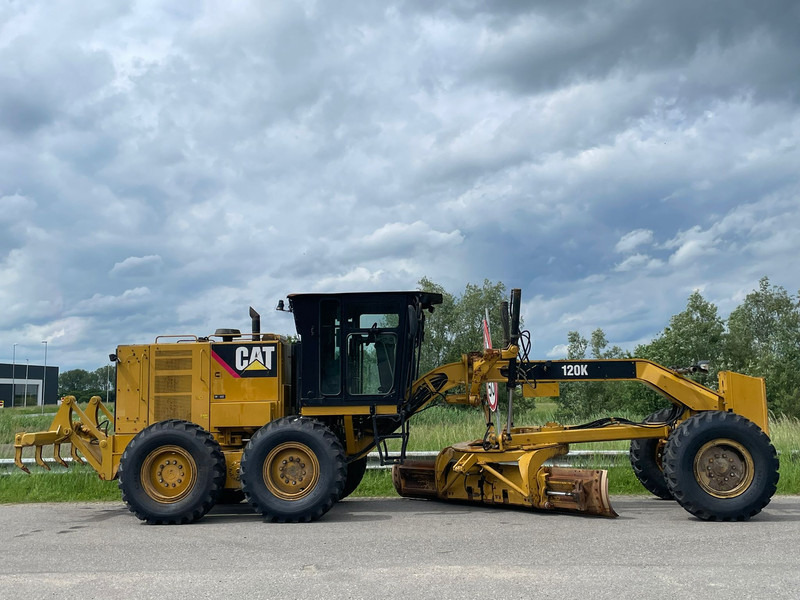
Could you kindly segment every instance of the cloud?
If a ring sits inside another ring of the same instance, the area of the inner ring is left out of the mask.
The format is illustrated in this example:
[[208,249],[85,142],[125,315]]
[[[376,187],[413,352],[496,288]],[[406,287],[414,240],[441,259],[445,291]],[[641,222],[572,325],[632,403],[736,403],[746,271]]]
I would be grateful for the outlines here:
[[147,301],[151,295],[150,290],[146,287],[139,287],[133,289],[125,290],[120,296],[115,296],[96,294],[85,300],[78,302],[70,312],[76,315],[101,315],[119,311],[128,311],[133,309]]
[[647,255],[638,253],[625,258],[622,262],[615,266],[615,270],[621,272],[639,269],[654,269],[663,265],[662,261],[658,259],[654,259]]
[[423,248],[426,253],[432,252],[437,253],[448,247],[456,246],[462,243],[464,238],[460,231],[456,230],[447,232],[434,230],[428,223],[418,220],[411,223],[388,223],[362,238],[355,246],[354,251],[382,255],[408,255],[414,253],[416,249]]
[[14,224],[24,220],[26,216],[32,213],[36,208],[36,202],[29,198],[18,194],[11,194],[13,195],[0,196],[0,207],[2,207],[2,211],[0,211],[0,222],[6,222],[9,228],[13,229]]
[[561,359],[566,358],[568,351],[568,344],[558,344],[554,346],[545,354],[546,358],[552,358]]
[[[247,305],[268,306],[291,292],[413,288],[424,275],[456,292],[485,278],[524,288],[526,321],[535,332],[535,349],[545,354],[565,342],[566,330],[604,328],[611,343],[632,345],[660,331],[696,287],[718,303],[723,314],[764,275],[793,290],[796,286],[800,145],[800,41],[793,26],[800,10],[795,2],[729,3],[722,19],[717,6],[683,1],[654,5],[640,1],[602,5],[585,1],[565,3],[369,3],[346,1],[335,4],[239,2],[234,8],[213,3],[180,7],[140,4],[53,6],[41,2],[9,3],[0,8],[0,183],[0,337],[21,343],[34,332],[69,330],[50,349],[65,367],[96,368],[118,342],[151,341],[159,333],[207,333],[218,327],[247,327]],[[264,311],[264,325],[290,334],[292,323]]]
[[126,277],[134,277],[151,276],[159,271],[164,263],[159,255],[149,255],[142,257],[130,256],[122,261],[115,263],[110,272],[111,275]]
[[620,253],[627,253],[632,251],[641,245],[651,243],[653,239],[653,231],[648,229],[636,229],[622,236],[615,246],[615,250]]

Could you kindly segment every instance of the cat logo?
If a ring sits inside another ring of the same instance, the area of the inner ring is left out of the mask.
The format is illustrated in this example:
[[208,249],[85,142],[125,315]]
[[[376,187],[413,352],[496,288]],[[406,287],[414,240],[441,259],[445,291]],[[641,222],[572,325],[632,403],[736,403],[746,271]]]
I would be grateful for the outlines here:
[[212,344],[212,356],[229,374],[236,378],[255,377],[273,377],[277,375],[275,366],[277,344],[249,343],[240,345],[218,344]]
[[271,370],[273,355],[276,346],[238,346],[235,352],[236,368],[238,371],[259,370]]

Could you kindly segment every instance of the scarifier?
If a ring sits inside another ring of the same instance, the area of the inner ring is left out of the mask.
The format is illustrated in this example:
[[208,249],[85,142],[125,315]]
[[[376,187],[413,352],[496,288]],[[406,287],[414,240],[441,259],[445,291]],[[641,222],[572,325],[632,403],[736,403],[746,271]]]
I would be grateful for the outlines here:
[[[137,517],[150,523],[184,523],[198,520],[216,503],[244,498],[269,521],[315,521],[356,488],[364,476],[368,453],[376,448],[382,464],[393,464],[393,482],[401,496],[617,516],[609,501],[606,470],[551,467],[545,463],[567,453],[571,443],[631,440],[631,463],[638,478],[653,494],[674,499],[693,515],[706,520],[746,520],[763,510],[776,490],[778,471],[776,452],[769,439],[764,380],[730,372],[720,372],[717,392],[686,377],[684,372],[641,359],[587,360],[530,360],[520,349],[520,289],[502,306],[504,347],[473,352],[419,376],[418,369],[426,315],[442,302],[442,295],[420,291],[289,295],[289,311],[293,313],[299,341],[260,332],[260,316],[251,308],[251,334],[221,328],[211,336],[160,336],[153,344],[120,346],[111,358],[117,365],[115,414],[95,396],[84,411],[71,397],[64,398],[49,431],[18,434],[15,439],[15,462],[23,471],[22,449],[33,446],[36,463],[49,469],[41,447],[53,444],[56,464],[67,465],[60,455],[60,445],[70,443],[73,460],[89,463],[104,480],[118,479],[124,502]],[[514,426],[514,390],[528,397],[558,396],[560,382],[637,380],[662,394],[673,406],[639,423],[611,417],[580,425]],[[405,461],[410,417],[435,401],[483,407],[486,429],[482,439],[446,447],[431,461]],[[495,423],[481,390],[487,381],[505,384],[505,424]],[[391,455],[386,441],[399,440],[400,451]]]

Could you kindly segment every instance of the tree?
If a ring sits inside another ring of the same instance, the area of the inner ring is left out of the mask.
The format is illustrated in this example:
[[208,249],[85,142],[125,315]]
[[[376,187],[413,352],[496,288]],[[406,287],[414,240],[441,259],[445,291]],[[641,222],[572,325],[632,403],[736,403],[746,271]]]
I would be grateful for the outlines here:
[[113,402],[115,398],[114,390],[115,384],[115,366],[101,367],[91,372],[81,369],[75,369],[63,372],[59,376],[59,396],[65,396],[70,395],[75,396],[78,402],[86,402],[94,395],[99,395],[105,402],[107,390],[109,401]]
[[[561,415],[572,418],[586,418],[613,410],[623,408],[624,400],[628,394],[625,390],[629,384],[622,382],[567,382],[560,385],[561,394],[556,399]],[[621,358],[626,355],[617,345],[607,349],[608,343],[605,333],[600,327],[593,331],[589,341],[577,331],[568,331],[567,360],[582,360],[587,358],[586,354],[587,349],[591,350],[591,357],[595,359],[606,359]]]
[[[701,373],[693,376],[702,384],[715,388],[717,384],[717,373],[721,365],[725,335],[724,321],[717,315],[717,307],[703,298],[699,291],[694,291],[688,298],[686,309],[672,317],[669,324],[660,335],[648,344],[638,346],[634,353],[635,357],[648,359],[666,366],[690,366],[702,360],[710,360],[710,371],[708,375]],[[574,417],[587,417],[613,410],[623,410],[635,416],[642,417],[668,405],[668,401],[640,383],[617,382],[563,383],[561,397],[558,401],[562,414]],[[586,358],[586,350],[590,348],[592,357],[601,359],[625,357],[625,353],[617,345],[607,350],[608,342],[602,329],[595,329],[589,342],[576,331],[569,332],[567,358],[575,360]]]
[[102,393],[98,393],[104,401],[108,398],[110,402],[115,402],[116,365],[107,365],[97,369],[92,373],[94,381],[92,387]]
[[695,290],[688,298],[686,309],[672,317],[669,324],[660,335],[648,344],[637,347],[635,353],[637,357],[649,359],[668,367],[679,367],[690,366],[705,360],[709,361],[709,374],[700,373],[695,378],[698,382],[715,389],[717,385],[717,374],[723,362],[723,348],[725,337],[725,322],[719,317],[716,305],[705,300],[699,291]]
[[[719,317],[717,307],[696,290],[689,295],[685,310],[671,317],[668,325],[653,341],[636,347],[632,356],[648,359],[668,367],[690,366],[704,360],[709,361],[709,374],[699,373],[690,376],[703,385],[716,390],[719,370],[727,369],[765,378],[770,410],[800,418],[800,294],[792,297],[783,287],[770,285],[769,278],[763,277],[758,286],[731,314],[727,322]],[[428,320],[421,364],[422,373],[444,363],[459,361],[462,354],[482,348],[481,325],[485,309],[489,307],[494,346],[498,348],[501,335],[499,304],[507,297],[505,285],[485,280],[482,286],[468,284],[460,297],[453,296],[426,277],[419,281],[420,289],[443,294],[444,302]],[[669,404],[665,398],[638,382],[578,382],[561,384],[561,397],[557,399],[562,415],[585,417],[614,410],[623,410],[632,416],[645,416]],[[595,329],[588,340],[575,330],[568,333],[567,359],[582,360],[589,355],[594,358],[616,358],[629,356],[617,346],[609,347],[604,331]]]
[[507,299],[506,288],[502,282],[493,283],[486,279],[481,286],[468,283],[461,297],[456,297],[445,291],[443,287],[424,277],[417,284],[422,291],[440,293],[443,297],[443,303],[436,306],[434,312],[427,317],[424,342],[419,372],[424,373],[440,365],[460,361],[463,354],[473,351],[480,351],[483,347],[482,321],[488,308],[493,347],[500,347],[502,334],[500,311],[501,302]]
[[793,298],[783,287],[771,285],[767,276],[760,280],[758,289],[747,295],[743,303],[732,312],[728,320],[728,334],[724,350],[726,366],[730,369],[765,378],[769,405],[772,411],[800,417],[800,296]]
[[71,395],[85,391],[89,389],[93,386],[94,380],[93,374],[83,369],[73,369],[60,374],[58,380],[60,396]]
[[456,300],[454,296],[446,291],[442,286],[433,282],[424,276],[418,283],[420,290],[428,292],[441,294],[443,298],[442,304],[435,306],[433,312],[427,315],[425,329],[425,339],[421,350],[420,369],[420,374],[425,373],[439,365],[447,363],[446,358],[451,355],[450,346],[454,336],[452,332],[454,328],[453,322],[456,309]]
[[[434,312],[427,317],[425,329],[425,341],[422,348],[420,364],[420,374],[425,373],[441,365],[454,362],[460,362],[463,354],[483,350],[483,331],[482,324],[487,308],[489,312],[489,323],[493,349],[502,347],[502,338],[501,303],[508,298],[505,285],[501,282],[494,283],[485,278],[483,285],[467,284],[462,295],[457,297],[449,293],[440,285],[424,277],[417,284],[422,291],[440,293],[443,297],[443,303],[436,306]],[[522,397],[521,389],[515,390],[514,405],[520,409],[530,409],[536,404],[534,399]]]

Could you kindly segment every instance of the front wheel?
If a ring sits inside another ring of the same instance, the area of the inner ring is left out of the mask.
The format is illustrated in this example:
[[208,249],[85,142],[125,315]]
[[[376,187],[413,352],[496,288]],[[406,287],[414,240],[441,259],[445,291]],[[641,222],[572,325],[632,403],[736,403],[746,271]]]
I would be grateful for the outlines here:
[[766,434],[756,425],[740,415],[718,411],[706,411],[692,416],[676,428],[669,437],[665,446],[663,460],[664,472],[668,487],[674,497],[687,511],[703,520],[739,521],[746,520],[757,514],[766,506],[777,489],[779,463],[775,449]]
[[276,420],[266,425],[253,435],[243,453],[241,463],[241,482],[246,498],[267,520],[281,522],[306,522],[316,520],[326,513],[341,496],[344,489],[347,474],[345,454],[340,442],[334,433],[320,422],[306,417],[293,417]]
[[226,462],[219,446],[210,433],[193,423],[180,420],[169,420],[156,423],[138,433],[127,446],[121,459],[118,472],[119,484],[123,500],[138,518],[152,524],[175,524],[192,522],[201,518],[216,502],[224,486],[226,475]]

